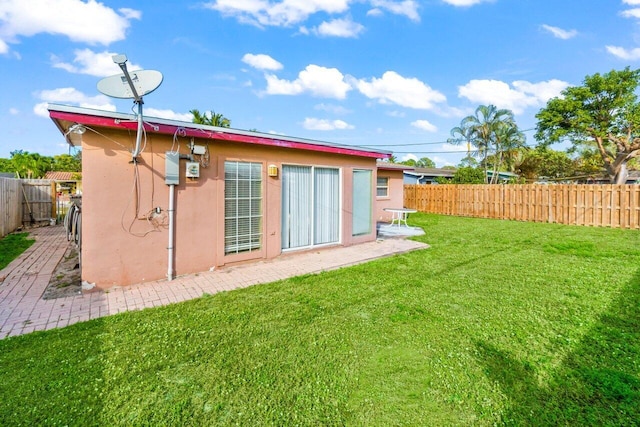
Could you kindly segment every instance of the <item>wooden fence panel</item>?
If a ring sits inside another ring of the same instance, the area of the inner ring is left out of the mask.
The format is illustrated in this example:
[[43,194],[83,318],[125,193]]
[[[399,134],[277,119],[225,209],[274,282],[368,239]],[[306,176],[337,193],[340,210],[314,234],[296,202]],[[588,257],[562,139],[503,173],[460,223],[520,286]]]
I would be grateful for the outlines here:
[[634,229],[640,229],[640,185],[452,185],[404,185],[404,206],[423,212],[449,215],[552,223]]
[[51,218],[56,218],[56,202],[55,204],[56,196],[55,184],[52,180],[36,179],[21,179],[23,190],[23,199],[22,220],[25,225],[34,223],[38,224],[44,222],[49,222]]
[[21,183],[19,179],[7,178],[0,178],[0,237],[3,237],[17,229],[22,225],[22,202]]

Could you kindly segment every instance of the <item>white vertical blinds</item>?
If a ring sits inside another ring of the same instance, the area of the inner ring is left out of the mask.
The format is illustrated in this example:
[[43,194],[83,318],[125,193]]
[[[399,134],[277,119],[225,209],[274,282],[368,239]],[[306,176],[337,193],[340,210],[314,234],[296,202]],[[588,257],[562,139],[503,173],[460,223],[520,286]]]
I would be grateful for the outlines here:
[[315,187],[315,211],[314,244],[323,244],[337,242],[339,238],[339,173],[338,169],[326,168],[314,168],[315,175],[314,179]]
[[225,161],[225,254],[231,254],[261,249],[262,231],[262,164],[245,162]]
[[312,182],[311,167],[305,166],[298,166],[284,165],[282,169],[282,248],[285,249],[308,246],[311,244],[311,225],[313,209],[312,196]]
[[353,236],[367,234],[371,232],[372,216],[372,170],[353,170],[353,228],[352,232]]
[[283,165],[282,178],[282,249],[289,249],[338,242],[340,234],[340,182],[338,169],[304,166]]

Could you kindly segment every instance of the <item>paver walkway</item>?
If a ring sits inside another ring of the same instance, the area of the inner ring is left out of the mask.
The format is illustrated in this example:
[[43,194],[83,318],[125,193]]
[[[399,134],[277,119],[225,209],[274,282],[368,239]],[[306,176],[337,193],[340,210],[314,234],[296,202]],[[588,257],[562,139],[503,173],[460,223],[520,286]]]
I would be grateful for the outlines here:
[[366,262],[374,259],[429,247],[425,244],[405,239],[387,239],[346,247],[332,248],[282,256],[273,260],[259,262],[178,277],[172,281],[162,280],[111,289],[107,292],[98,291],[76,296],[46,300],[41,298],[58,263],[62,258],[69,244],[62,226],[37,228],[30,233],[37,240],[29,249],[0,272],[0,338],[66,326],[78,322],[127,311],[159,306],[183,301],[209,294],[271,282],[299,275],[325,271]]

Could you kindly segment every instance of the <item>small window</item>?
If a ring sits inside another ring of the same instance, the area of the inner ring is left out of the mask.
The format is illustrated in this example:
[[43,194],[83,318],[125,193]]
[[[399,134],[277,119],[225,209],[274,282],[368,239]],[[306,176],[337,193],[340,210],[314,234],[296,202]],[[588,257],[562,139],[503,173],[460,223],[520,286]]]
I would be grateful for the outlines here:
[[389,195],[389,178],[387,177],[377,177],[377,197],[388,197]]

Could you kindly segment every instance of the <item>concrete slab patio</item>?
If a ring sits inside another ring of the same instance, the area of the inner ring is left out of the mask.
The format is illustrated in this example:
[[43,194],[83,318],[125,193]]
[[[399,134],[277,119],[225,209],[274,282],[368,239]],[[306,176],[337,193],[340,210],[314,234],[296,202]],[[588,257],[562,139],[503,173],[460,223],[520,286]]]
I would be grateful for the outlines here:
[[79,322],[127,311],[160,306],[190,300],[201,296],[275,281],[304,274],[317,273],[366,262],[374,259],[426,248],[426,244],[400,238],[381,239],[377,241],[353,246],[332,248],[285,255],[273,260],[225,268],[219,270],[181,276],[172,281],[162,280],[111,289],[107,292],[97,291],[76,296],[45,300],[42,296],[58,263],[62,258],[69,244],[62,225],[33,229],[30,234],[36,241],[29,249],[0,272],[0,339],[41,330],[59,328]]

